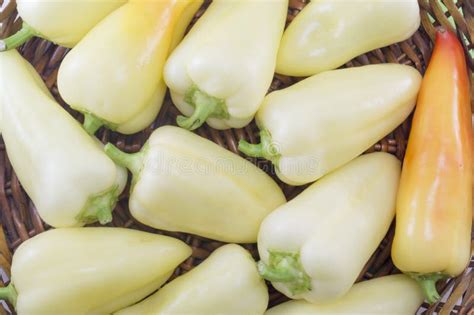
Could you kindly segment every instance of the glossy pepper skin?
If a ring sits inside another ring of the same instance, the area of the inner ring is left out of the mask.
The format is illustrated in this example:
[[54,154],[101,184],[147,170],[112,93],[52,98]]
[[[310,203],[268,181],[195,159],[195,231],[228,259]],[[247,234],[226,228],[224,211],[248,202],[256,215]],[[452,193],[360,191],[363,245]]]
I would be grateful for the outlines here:
[[472,197],[472,147],[473,143],[468,75],[463,49],[455,35],[443,29],[437,31],[434,50],[422,84],[413,121],[403,168],[397,204],[397,221],[392,253],[395,265],[404,272],[409,274],[419,281],[425,291],[428,302],[435,302],[439,297],[434,283],[441,278],[459,275],[469,263],[471,252]]
[[190,314],[195,315],[262,315],[266,310],[269,298],[267,288],[264,281],[259,275],[254,260],[248,251],[238,245],[228,244],[217,249],[202,263],[184,275],[179,277],[166,285],[156,293],[139,303],[114,314],[117,315],[157,315],[161,314],[174,315]]
[[260,144],[250,144],[242,140],[239,144],[239,150],[249,156],[262,157],[274,163],[278,177],[289,185],[301,185],[312,182],[343,165],[362,153],[394,129],[406,119],[414,107],[422,76],[413,68],[404,65],[386,64],[358,67],[325,72],[306,79],[285,89],[279,90],[267,95],[256,116],[256,122],[260,129]]
[[203,2],[200,0],[131,0],[115,11],[90,31],[78,45],[64,58],[58,73],[58,89],[63,99],[73,108],[85,114],[84,128],[92,135],[102,124],[121,133],[130,134],[135,133],[147,127],[155,118],[161,107],[166,88],[162,76],[163,66],[171,48],[176,45],[195,12]]
[[313,0],[302,10],[290,24],[284,33],[278,54],[276,73],[294,76],[310,76],[321,72],[338,68],[357,56],[375,49],[402,41],[410,37],[418,28],[420,24],[420,14],[417,0],[350,0]]
[[256,243],[258,230],[261,222],[270,212],[286,201],[281,189],[267,174],[248,161],[210,141],[182,128],[167,126],[155,129],[140,153],[130,154],[122,152],[111,144],[106,144],[105,152],[120,165],[127,167],[133,174],[132,187],[129,202],[131,214],[142,223],[160,229],[190,233],[225,242],[248,243]]
[[377,315],[414,315],[423,301],[423,294],[417,285],[415,281],[404,275],[391,275],[383,277],[361,282],[354,285],[345,296],[333,302],[320,304],[314,304],[299,300],[295,300],[283,303],[268,310],[264,315],[340,315],[344,314],[359,315],[366,315],[370,314]]
[[35,205],[42,219],[51,226],[58,227],[78,226],[98,221],[104,224],[112,220],[112,210],[126,183],[127,174],[125,169],[117,166],[103,151],[102,144],[96,139],[91,138],[83,129],[80,124],[55,101],[41,78],[30,64],[20,56],[16,50],[0,53],[0,97],[2,104],[2,133],[9,159],[21,184]]
[[173,52],[167,62],[164,71],[164,77],[174,103],[183,114],[190,117],[179,116],[177,122],[179,126],[192,130],[207,122],[211,127],[219,129],[242,128],[252,120],[270,85],[274,74],[277,53],[287,14],[288,0],[269,0],[265,1],[243,0],[236,1],[216,0],[209,7]]
[[261,276],[270,281],[275,288],[292,299],[303,299],[312,303],[324,303],[341,297],[348,292],[363,268],[386,234],[393,219],[395,211],[395,202],[400,172],[400,162],[390,154],[378,152],[359,157],[316,182],[291,201],[275,210],[267,216],[261,225],[258,237],[258,249],[260,256],[259,269]]
[[53,1],[31,0],[16,0],[18,13],[23,21],[22,29],[14,35],[0,41],[0,51],[12,49],[18,47],[31,38],[35,36],[43,38],[65,47],[71,48],[75,46],[87,33],[91,29],[110,13],[125,3],[127,0],[71,0]]
[[13,256],[11,284],[6,288],[0,288],[0,298],[9,300],[15,307],[18,315],[68,314],[73,315],[103,315],[111,313],[139,301],[160,287],[171,275],[174,269],[192,253],[191,248],[181,241],[170,237],[130,229],[102,227],[98,228],[73,228],[55,229],[44,232],[21,244]]

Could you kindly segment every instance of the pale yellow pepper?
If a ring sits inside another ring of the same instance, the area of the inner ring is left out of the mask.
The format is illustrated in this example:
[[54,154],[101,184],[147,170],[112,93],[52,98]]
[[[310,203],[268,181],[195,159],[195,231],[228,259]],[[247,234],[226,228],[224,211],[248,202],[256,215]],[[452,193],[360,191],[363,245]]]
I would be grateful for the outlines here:
[[296,17],[290,24],[284,33],[279,50],[278,55],[276,72],[287,75],[298,76],[307,76],[338,68],[359,55],[375,49],[408,39],[419,28],[420,22],[418,0],[312,0]]
[[211,126],[218,129],[241,128],[248,124],[253,118],[270,86],[274,74],[277,53],[287,14],[288,0],[214,0],[209,7],[170,56],[164,70],[164,77],[174,103],[185,116],[179,116],[177,122],[179,126],[192,130],[207,122]]
[[423,294],[414,281],[408,277],[403,275],[392,275],[361,282],[354,285],[345,296],[333,302],[318,304],[314,304],[299,300],[295,300],[283,303],[268,310],[264,315],[411,315],[415,314],[417,310],[423,301]]
[[0,104],[2,133],[9,159],[21,184],[28,194],[42,219],[51,226],[58,227],[78,226],[98,221],[104,224],[112,221],[112,211],[126,183],[127,173],[123,168],[119,167],[104,153],[102,145],[98,140],[90,137],[76,120],[54,100],[48,89],[34,68],[15,50],[0,53]]
[[213,252],[210,257],[189,272],[166,285],[155,294],[141,302],[116,313],[114,315],[159,315],[163,314],[174,315],[262,315],[267,307],[269,296],[264,280],[259,276],[255,262],[248,251],[236,244],[229,244],[221,247]]
[[395,203],[400,173],[400,161],[388,153],[378,152],[360,156],[344,166],[329,174],[310,186],[298,196],[269,214],[261,224],[258,239],[258,248],[261,259],[259,266],[260,275],[269,280],[276,289],[293,299],[303,299],[312,303],[323,303],[340,298],[349,291],[363,268],[386,234],[394,217],[395,211]]
[[186,232],[226,242],[247,243],[256,242],[258,230],[263,219],[277,207],[285,202],[285,198],[279,186],[266,174],[252,163],[208,140],[184,129],[172,126],[163,126],[154,131],[140,152],[132,154],[123,153],[111,144],[106,144],[105,152],[120,165],[127,167],[133,174],[132,186],[130,194],[129,205],[132,216],[142,223],[162,230]]
[[40,37],[51,41],[59,45],[71,48],[75,46],[89,31],[105,17],[126,2],[126,0],[64,0],[56,1],[52,0],[48,1],[42,0],[16,0],[18,13],[24,22],[21,30],[11,36],[0,41],[0,51],[13,49],[21,45],[34,36]]
[[260,131],[260,144],[250,144],[243,140],[239,144],[239,150],[249,156],[266,158],[274,163],[277,176],[288,185],[303,185],[318,179],[355,158],[392,131],[407,118],[415,106],[416,98],[421,82],[421,75],[417,70],[409,66],[394,64],[382,64],[327,71],[310,77],[282,90],[275,91],[267,95],[256,116],[256,121]]
[[126,134],[135,133],[147,127],[155,118],[161,107],[165,91],[162,75],[163,67],[170,50],[182,36],[186,27],[203,0],[132,0],[111,14],[89,32],[79,44],[64,58],[58,73],[58,89],[64,100],[73,108],[85,114],[84,126],[91,135],[102,125]]
[[191,248],[181,241],[170,237],[122,228],[64,228],[47,231],[23,243],[14,253],[11,272],[12,276],[10,286],[0,289],[0,299],[6,299],[14,305],[18,315],[106,315],[139,301],[159,288],[171,275],[174,269],[191,254]]

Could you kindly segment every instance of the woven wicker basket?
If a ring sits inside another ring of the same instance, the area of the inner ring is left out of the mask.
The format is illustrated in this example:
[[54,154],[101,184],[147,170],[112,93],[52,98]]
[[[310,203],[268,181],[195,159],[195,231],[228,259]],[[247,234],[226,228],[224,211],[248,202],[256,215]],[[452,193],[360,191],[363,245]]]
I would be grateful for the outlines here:
[[[409,40],[362,55],[347,63],[347,67],[379,63],[397,63],[411,65],[423,73],[429,60],[436,26],[441,25],[456,32],[464,44],[468,57],[472,88],[470,93],[474,94],[474,58],[474,0],[445,0],[420,0],[422,27]],[[31,201],[20,185],[7,157],[2,139],[0,145],[0,267],[8,277],[11,263],[11,254],[24,241],[49,228],[39,217]],[[425,304],[420,307],[419,314],[474,314],[474,256],[468,269],[460,276],[438,285],[443,297],[440,302],[431,306]],[[161,232],[142,225],[131,218],[128,209],[128,196],[123,194],[116,208],[112,225],[155,232],[174,236],[188,243],[193,249],[193,255],[176,270],[174,276],[182,274],[196,266],[222,243],[182,233]],[[43,78],[55,97],[64,105],[58,94],[56,83],[58,67],[68,50],[40,39],[35,38],[24,45],[20,50],[23,56],[31,62]],[[105,142],[112,142],[125,151],[134,152],[139,150],[153,130],[161,125],[174,124],[178,113],[168,96],[160,113],[153,126],[136,135],[125,136],[102,129],[98,134],[100,139]],[[398,272],[390,258],[390,250],[393,233],[393,226],[360,275],[359,281]],[[205,126],[198,129],[197,133],[238,154],[237,146],[239,139],[245,139],[255,143],[257,139],[257,129],[254,123],[242,129],[218,131]],[[370,149],[369,151],[384,151],[396,155],[399,159],[403,158],[411,121],[407,120],[397,129]],[[4,37],[19,29],[21,21],[17,16],[14,0],[0,1],[3,6],[0,12],[0,36]],[[283,88],[296,82],[295,78],[276,75],[271,86],[271,90]],[[292,20],[305,5],[306,0],[290,0],[288,15],[288,22]],[[270,287],[270,307],[287,299]],[[289,186],[279,182],[288,198],[292,198],[303,189]],[[272,166],[264,161],[251,160],[270,173]],[[257,257],[256,246],[246,245],[249,250]],[[0,314],[10,314],[5,304],[4,308],[0,307]],[[208,4],[207,2],[195,17],[200,16]],[[68,109],[72,115],[80,119],[80,115]],[[474,96],[471,106],[474,110]],[[0,285],[4,284],[0,276]]]

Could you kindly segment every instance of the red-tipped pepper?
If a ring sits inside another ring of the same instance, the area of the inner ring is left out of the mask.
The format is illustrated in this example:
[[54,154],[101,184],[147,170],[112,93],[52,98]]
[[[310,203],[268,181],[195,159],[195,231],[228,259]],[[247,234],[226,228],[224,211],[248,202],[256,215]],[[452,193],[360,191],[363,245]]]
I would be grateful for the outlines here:
[[440,298],[435,286],[437,280],[458,275],[466,268],[470,259],[471,251],[472,199],[472,147],[473,141],[468,76],[463,48],[455,35],[443,29],[439,29],[436,35],[435,48],[422,84],[414,117],[401,179],[397,204],[395,237],[392,250],[393,259],[397,267],[417,280],[425,291],[428,302],[433,303]]

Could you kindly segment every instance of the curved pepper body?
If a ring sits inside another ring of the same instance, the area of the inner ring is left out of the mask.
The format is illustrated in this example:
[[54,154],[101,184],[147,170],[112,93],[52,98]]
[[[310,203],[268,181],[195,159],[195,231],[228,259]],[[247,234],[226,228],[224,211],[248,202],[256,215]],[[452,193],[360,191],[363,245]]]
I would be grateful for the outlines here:
[[16,0],[18,13],[24,22],[23,27],[18,33],[6,39],[0,41],[0,50],[11,49],[18,47],[31,37],[38,36],[65,47],[72,48],[97,24],[109,14],[124,4],[127,0],[75,0],[53,1],[29,0]]
[[194,129],[206,122],[211,126],[218,129],[239,128],[245,126],[252,120],[270,85],[273,77],[278,47],[282,35],[286,17],[288,0],[255,1],[249,0],[237,1],[215,0],[174,51],[165,65],[164,79],[170,89],[173,102],[182,113],[192,117],[178,120],[178,124],[188,129]]
[[[84,38],[64,59],[58,72],[58,86],[61,96],[72,108],[90,115],[101,124],[126,133],[139,132],[151,123],[160,109],[165,91],[162,75],[163,65],[178,33],[181,37],[187,23],[182,23],[182,19],[189,21],[202,2],[198,0],[170,0],[162,1],[132,0],[111,14],[87,34]],[[98,127],[87,130],[93,134]]]
[[[394,262],[399,269],[414,276],[424,285],[430,276],[455,276],[461,273],[468,265],[471,253],[472,195],[472,147],[473,143],[469,88],[469,82],[463,49],[455,35],[447,31],[438,31],[434,50],[422,84],[413,121],[403,168],[397,205],[397,223],[392,252]],[[427,291],[428,299],[431,303],[438,298],[436,292],[432,297]]]
[[360,54],[407,39],[417,30],[420,24],[420,14],[417,0],[402,0],[398,1],[388,0],[353,0],[349,1],[341,0],[314,0],[303,9],[291,23],[284,33],[278,54],[276,72],[282,74],[296,76],[307,76],[329,70],[336,69]]
[[235,244],[227,244],[216,250],[202,263],[184,275],[179,277],[166,285],[152,296],[137,304],[116,313],[116,315],[156,315],[160,314],[175,315],[189,314],[198,315],[219,315],[223,314],[230,315],[262,315],[266,310],[269,298],[267,288],[264,281],[259,276],[254,260],[248,251]]
[[191,248],[184,243],[174,238],[129,229],[115,228],[66,228],[47,231],[23,243],[14,254],[12,265],[12,283],[17,293],[16,310],[19,315],[68,314],[75,315],[101,315],[108,314],[139,301],[160,287],[169,277],[175,268],[191,254]]
[[285,198],[280,188],[271,178],[253,164],[210,141],[178,127],[167,126],[156,129],[140,153],[129,155],[122,152],[109,144],[105,147],[108,155],[118,163],[128,167],[134,175],[129,204],[131,213],[137,220],[145,224],[159,229],[192,233],[209,238],[227,242],[250,243],[255,242],[260,224],[264,217],[274,209],[285,202]]
[[53,98],[35,69],[14,50],[0,53],[0,65],[2,72],[0,89],[3,103],[2,110],[2,131],[9,159],[22,185],[34,203],[43,220],[54,227],[64,227],[81,225],[99,220],[103,223],[110,222],[112,209],[126,182],[127,175],[125,170],[115,165],[113,161],[105,155],[100,144],[90,137],[81,127]]
[[164,98],[166,94],[166,86],[162,80],[158,85],[156,90],[150,100],[144,108],[134,117],[130,120],[124,123],[117,126],[115,130],[116,131],[123,134],[133,134],[137,132],[142,130],[151,124],[156,118],[160,110],[163,103]]
[[[266,143],[261,132],[261,145],[250,145],[242,141],[238,148],[247,155],[263,157],[271,160],[275,164],[278,177],[287,184],[300,185],[312,182],[358,156],[394,129],[406,119],[414,107],[421,80],[420,74],[413,68],[401,65],[386,64],[384,65],[373,65],[325,72],[306,79],[288,88],[270,93],[265,99],[256,116],[257,123],[262,132],[268,134]],[[258,149],[259,153],[252,150]]]
[[391,275],[383,277],[361,282],[354,285],[345,296],[333,302],[321,304],[314,304],[299,300],[286,302],[276,306],[268,310],[264,315],[339,315],[343,314],[360,315],[374,314],[393,315],[414,315],[423,301],[423,295],[416,282],[404,275]]
[[387,232],[394,216],[396,196],[400,172],[400,163],[394,156],[380,152],[361,156],[313,184],[297,197],[269,214],[262,223],[258,237],[258,250],[262,261],[258,264],[261,275],[272,283],[276,289],[293,299],[304,299],[313,303],[326,302],[340,297],[348,292],[366,263]]

